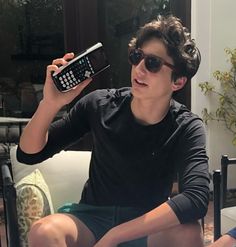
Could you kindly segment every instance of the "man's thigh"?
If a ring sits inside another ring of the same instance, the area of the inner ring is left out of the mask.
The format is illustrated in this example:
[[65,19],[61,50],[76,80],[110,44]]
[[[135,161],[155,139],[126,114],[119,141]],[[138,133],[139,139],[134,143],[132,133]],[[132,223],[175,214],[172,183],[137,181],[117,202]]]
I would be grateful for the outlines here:
[[138,239],[122,243],[117,246],[119,247],[147,247],[147,237],[143,237],[143,238]]
[[204,246],[203,241],[203,236],[202,229],[201,225],[197,222],[193,223],[185,224],[183,224],[170,228],[167,230],[148,236],[148,247],[181,247],[202,247]]
[[138,239],[120,244],[118,247],[181,247],[203,247],[203,239],[202,228],[198,222],[194,223],[188,224],[183,224],[169,229],[153,235],[139,239]]

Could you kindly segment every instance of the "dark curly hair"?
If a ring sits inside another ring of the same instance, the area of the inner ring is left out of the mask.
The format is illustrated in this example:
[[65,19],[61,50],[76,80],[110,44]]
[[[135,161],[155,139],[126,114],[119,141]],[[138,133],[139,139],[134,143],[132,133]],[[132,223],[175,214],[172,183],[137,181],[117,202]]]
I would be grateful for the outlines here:
[[196,73],[199,67],[201,58],[200,53],[198,49],[187,28],[183,26],[179,18],[172,16],[160,16],[156,19],[146,24],[138,30],[136,37],[132,38],[129,44],[129,49],[137,48],[141,48],[144,43],[154,38],[160,39],[164,44],[167,50],[167,54],[173,59],[175,67],[178,69],[172,73],[172,80],[176,81],[179,77],[186,76],[188,80],[192,78]]

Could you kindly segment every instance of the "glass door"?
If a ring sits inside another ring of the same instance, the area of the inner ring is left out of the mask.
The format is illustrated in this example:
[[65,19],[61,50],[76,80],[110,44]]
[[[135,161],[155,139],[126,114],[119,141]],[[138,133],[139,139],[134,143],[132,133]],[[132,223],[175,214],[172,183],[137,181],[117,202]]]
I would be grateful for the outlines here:
[[140,26],[162,14],[166,14],[170,13],[170,0],[129,0],[131,1],[123,0],[99,0],[98,9],[99,38],[104,44],[111,66],[111,70],[110,87],[118,88],[125,86],[130,86],[130,66],[127,60],[127,50],[129,41],[136,32]]
[[42,0],[0,0],[0,52],[1,56],[0,65],[0,97],[1,101],[0,106],[0,114],[5,116],[26,117],[31,117],[36,108],[42,94],[41,90],[45,79],[45,70],[47,65],[55,58],[64,54],[64,37],[63,14],[62,0],[52,0],[48,1]]

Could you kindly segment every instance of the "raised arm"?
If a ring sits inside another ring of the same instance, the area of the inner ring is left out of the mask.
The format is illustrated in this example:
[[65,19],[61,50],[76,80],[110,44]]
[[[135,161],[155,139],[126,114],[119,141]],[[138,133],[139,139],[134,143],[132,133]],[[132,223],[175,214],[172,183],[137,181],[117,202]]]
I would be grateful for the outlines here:
[[78,85],[78,86],[67,92],[62,93],[57,90],[52,80],[51,73],[57,70],[60,65],[65,65],[68,61],[74,57],[74,53],[67,53],[63,58],[59,58],[54,60],[51,65],[47,66],[46,78],[43,93],[43,98],[40,103],[30,122],[26,126],[21,136],[19,145],[22,151],[29,154],[37,153],[43,149],[47,142],[48,131],[49,127],[59,110],[65,105],[71,102],[75,97],[79,95],[84,88],[91,82],[91,79],[88,79]]

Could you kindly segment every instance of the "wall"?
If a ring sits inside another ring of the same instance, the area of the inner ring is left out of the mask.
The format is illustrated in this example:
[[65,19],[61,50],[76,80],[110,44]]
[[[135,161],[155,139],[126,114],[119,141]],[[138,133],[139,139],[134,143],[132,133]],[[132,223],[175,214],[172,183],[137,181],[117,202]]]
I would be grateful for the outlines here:
[[[236,16],[235,12],[236,8],[236,0],[192,0],[192,35],[195,39],[202,55],[202,62],[198,73],[192,81],[192,111],[200,115],[204,107],[206,107],[210,110],[214,110],[218,103],[212,98],[204,96],[201,92],[198,85],[200,82],[211,81],[217,86],[216,80],[212,77],[212,73],[216,70],[224,70],[228,69],[230,65],[226,62],[227,58],[224,51],[225,47],[236,48],[236,33],[234,30],[234,26],[236,22]],[[207,146],[209,158],[210,171],[217,168],[220,168],[220,160],[221,154],[227,154],[232,157],[236,157],[236,147],[231,144],[232,135],[225,128],[225,127],[217,122],[212,122],[206,127],[207,133]],[[230,182],[229,186],[236,188],[236,169],[232,169],[230,172]]]

